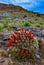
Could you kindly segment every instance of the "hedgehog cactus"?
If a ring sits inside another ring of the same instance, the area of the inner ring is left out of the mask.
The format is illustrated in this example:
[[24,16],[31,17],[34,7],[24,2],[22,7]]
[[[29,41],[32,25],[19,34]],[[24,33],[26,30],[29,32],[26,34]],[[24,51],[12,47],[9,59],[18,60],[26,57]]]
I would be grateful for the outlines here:
[[15,56],[17,56],[19,58],[26,59],[33,58],[31,57],[35,55],[34,54],[38,51],[39,46],[38,48],[38,43],[36,39],[34,34],[31,32],[27,31],[23,28],[19,29],[19,31],[15,31],[13,35],[10,36],[10,39],[8,43],[8,46],[14,46],[15,47],[14,52],[17,52]]

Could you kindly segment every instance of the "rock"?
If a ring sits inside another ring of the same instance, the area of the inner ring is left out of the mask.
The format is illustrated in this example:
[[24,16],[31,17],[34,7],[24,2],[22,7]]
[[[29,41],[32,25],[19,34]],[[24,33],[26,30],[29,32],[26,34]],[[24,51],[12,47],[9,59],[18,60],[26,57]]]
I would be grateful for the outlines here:
[[6,40],[10,39],[10,34],[4,34],[3,36],[3,40]]
[[29,61],[27,65],[34,65],[31,63]]
[[41,58],[42,56],[44,59],[44,39],[41,40],[40,38],[39,43],[39,47],[40,49],[39,50],[41,54]]
[[13,28],[16,32],[18,30],[17,27],[13,26]]
[[44,59],[41,59],[41,65],[44,65]]
[[44,34],[44,30],[42,30],[43,35]]
[[30,59],[29,62],[30,65],[34,65],[35,61],[34,63],[34,59]]
[[0,48],[3,44],[3,46],[7,46],[8,41],[6,41],[0,40]]
[[44,59],[41,58],[39,62],[38,61],[38,65],[44,65]]
[[12,65],[11,60],[7,58],[3,58],[4,60],[4,62],[0,62],[0,65]]
[[3,46],[7,46],[8,44],[8,40],[4,41],[3,42]]
[[0,41],[2,39],[3,35],[3,34],[0,33]]
[[3,42],[3,40],[0,40],[1,45]]
[[16,61],[15,60],[14,65],[22,65],[20,62]]
[[36,55],[36,58],[40,59],[40,54],[38,53],[34,54]]
[[0,58],[0,63],[6,62],[5,61],[5,59],[1,57]]
[[0,53],[2,57],[3,56],[8,57],[8,54],[6,50],[2,49],[0,49]]
[[26,31],[29,31],[29,27],[24,27]]
[[44,38],[44,31],[43,29],[41,33],[42,35]]
[[22,62],[21,65],[29,65],[31,63],[26,62]]

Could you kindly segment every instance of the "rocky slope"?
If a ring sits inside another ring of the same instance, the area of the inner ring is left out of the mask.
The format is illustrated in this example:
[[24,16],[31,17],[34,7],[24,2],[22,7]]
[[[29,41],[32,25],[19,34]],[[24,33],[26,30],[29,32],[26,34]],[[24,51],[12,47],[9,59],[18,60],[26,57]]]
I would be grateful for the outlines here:
[[8,16],[8,17],[12,18],[12,16],[15,20],[15,18],[24,19],[34,20],[37,21],[35,20],[40,20],[41,18],[41,21],[44,21],[44,14],[39,14],[34,12],[28,11],[19,6],[17,6],[9,4],[4,4],[0,3],[0,17]]

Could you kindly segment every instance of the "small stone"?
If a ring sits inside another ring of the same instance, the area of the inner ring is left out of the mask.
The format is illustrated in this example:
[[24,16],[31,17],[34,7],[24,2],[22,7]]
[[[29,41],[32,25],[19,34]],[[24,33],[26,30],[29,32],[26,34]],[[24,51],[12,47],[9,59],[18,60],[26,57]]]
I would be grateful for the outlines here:
[[36,62],[35,65],[38,65]]
[[30,61],[27,65],[31,65]]
[[9,36],[11,35],[9,34],[4,34],[3,36],[3,40],[7,40],[11,38]]
[[41,59],[40,61],[40,65],[44,65],[44,59]]
[[40,59],[40,54],[38,53],[34,54],[36,55],[36,58]]
[[21,65],[21,63],[17,61],[13,63],[15,64],[13,65]]

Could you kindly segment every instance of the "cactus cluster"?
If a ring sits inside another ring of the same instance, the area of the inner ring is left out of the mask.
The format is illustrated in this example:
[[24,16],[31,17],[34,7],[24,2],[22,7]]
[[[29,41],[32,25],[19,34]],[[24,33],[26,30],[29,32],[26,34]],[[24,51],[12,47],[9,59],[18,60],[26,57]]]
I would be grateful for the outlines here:
[[20,28],[19,31],[15,31],[13,35],[10,36],[10,40],[8,42],[8,46],[14,46],[15,47],[14,52],[14,56],[19,58],[20,59],[28,59],[33,57],[38,50],[39,46],[38,48],[38,43],[36,39],[34,34],[32,32],[28,31],[27,32],[24,28]]

